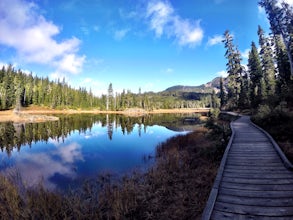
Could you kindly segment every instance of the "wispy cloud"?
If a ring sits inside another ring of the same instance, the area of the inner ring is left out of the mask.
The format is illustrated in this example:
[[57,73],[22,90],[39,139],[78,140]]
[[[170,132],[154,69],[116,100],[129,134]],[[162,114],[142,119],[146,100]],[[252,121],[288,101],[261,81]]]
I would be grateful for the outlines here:
[[284,2],[292,6],[293,6],[293,0],[278,0],[277,4],[280,5],[281,5],[282,2]]
[[119,41],[120,40],[121,40],[126,36],[130,29],[126,28],[124,29],[118,30],[114,32],[114,39]]
[[241,52],[241,54],[242,58],[247,59],[249,58],[249,55],[250,49],[246,49],[245,51]]
[[165,72],[169,74],[174,72],[174,69],[172,68],[167,68]]
[[216,35],[212,37],[209,37],[207,44],[207,46],[213,46],[218,44],[222,44],[222,42],[224,39],[225,38],[221,35]]
[[218,72],[217,71],[216,75],[221,77],[225,77],[224,78],[228,76],[228,75],[227,71],[223,70]]
[[27,62],[49,65],[52,65],[60,70],[75,74],[81,71],[81,69],[86,56],[77,55],[81,41],[75,37],[58,41],[54,39],[54,38],[61,33],[61,29],[51,21],[46,20],[46,18],[38,12],[38,6],[34,3],[21,0],[1,0],[0,5],[0,25],[1,29],[0,40],[0,44],[4,45],[11,48],[14,48],[19,56]]
[[193,21],[186,19],[180,17],[175,11],[172,5],[167,1],[152,1],[148,3],[146,11],[146,18],[150,25],[150,28],[155,31],[157,37],[159,38],[163,35],[166,35],[168,37],[174,37],[177,42],[180,46],[186,46],[193,47],[198,44],[200,44],[204,34],[203,30],[200,26],[200,20]]

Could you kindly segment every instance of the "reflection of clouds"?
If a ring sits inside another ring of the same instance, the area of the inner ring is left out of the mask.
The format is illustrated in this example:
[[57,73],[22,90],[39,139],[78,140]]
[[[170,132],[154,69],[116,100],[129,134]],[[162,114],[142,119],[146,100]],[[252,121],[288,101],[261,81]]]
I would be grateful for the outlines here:
[[12,169],[16,169],[22,176],[24,182],[27,187],[33,187],[41,182],[49,189],[53,189],[57,186],[49,180],[57,173],[75,179],[76,175],[73,168],[73,163],[77,161],[83,161],[83,156],[81,150],[81,146],[76,143],[72,143],[65,146],[58,146],[58,148],[51,151],[44,152],[40,153],[24,153],[21,157],[17,158],[16,167],[6,169],[5,173],[10,173]]
[[87,139],[94,138],[92,137],[97,137],[101,136],[106,135],[106,132],[96,131],[95,132],[87,133],[84,134],[84,138]]
[[59,148],[57,154],[58,155],[60,155],[63,161],[64,162],[69,163],[73,163],[73,162],[78,160],[83,161],[83,157],[81,153],[81,147],[80,145],[76,143],[73,143],[69,145],[68,146]]
[[154,134],[154,131],[152,130],[147,130],[147,132],[145,133],[150,134]]

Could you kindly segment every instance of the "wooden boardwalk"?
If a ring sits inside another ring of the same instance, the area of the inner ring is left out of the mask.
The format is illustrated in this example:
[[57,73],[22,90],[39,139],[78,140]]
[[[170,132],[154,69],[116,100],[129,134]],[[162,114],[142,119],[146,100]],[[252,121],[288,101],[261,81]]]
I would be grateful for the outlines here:
[[213,219],[217,220],[226,219],[293,219],[293,179],[292,164],[289,162],[273,139],[267,133],[250,122],[249,117],[244,116],[230,124],[233,132],[229,143],[225,152],[207,204],[202,216],[202,220]]

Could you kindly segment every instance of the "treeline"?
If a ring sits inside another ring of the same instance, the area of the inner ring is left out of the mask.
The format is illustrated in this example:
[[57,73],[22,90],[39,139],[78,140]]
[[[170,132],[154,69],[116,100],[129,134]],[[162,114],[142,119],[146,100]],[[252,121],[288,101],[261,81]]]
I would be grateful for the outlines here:
[[249,53],[248,66],[248,71],[241,64],[241,55],[237,47],[233,42],[233,37],[227,30],[224,34],[224,40],[226,51],[228,79],[225,81],[221,79],[220,91],[221,107],[231,109],[247,109],[270,108],[278,106],[281,109],[285,109],[289,106],[293,106],[293,85],[292,81],[293,71],[292,63],[293,49],[293,11],[291,6],[284,2],[280,4],[275,0],[260,0],[259,5],[264,8],[268,16],[271,26],[272,33],[266,36],[263,29],[259,26],[257,31],[259,39],[258,45],[254,42],[251,43],[251,49]]
[[62,81],[58,80],[54,82],[49,80],[48,77],[44,78],[37,77],[30,74],[26,74],[20,70],[16,70],[10,65],[7,67],[3,66],[0,72],[0,110],[5,110],[13,108],[18,108],[22,106],[28,106],[32,104],[37,105],[47,106],[53,108],[63,108],[67,107],[72,108],[88,108],[99,105],[100,99],[94,96],[90,90],[89,92],[84,88],[75,89],[69,86],[64,80]]
[[73,88],[63,80],[50,81],[48,77],[44,78],[25,73],[20,70],[16,70],[9,64],[6,68],[4,65],[0,71],[0,110],[4,110],[23,107],[31,105],[44,106],[56,109],[64,109],[68,108],[73,109],[86,109],[109,110],[124,110],[128,108],[141,108],[146,110],[174,108],[192,108],[209,107],[211,104],[211,96],[207,94],[179,92],[169,92],[155,93],[151,92],[145,93],[141,93],[140,91],[136,94],[128,90],[124,90],[120,93],[114,92],[112,83],[110,83],[107,94],[98,97],[93,94],[91,90],[89,91],[81,87],[78,89]]

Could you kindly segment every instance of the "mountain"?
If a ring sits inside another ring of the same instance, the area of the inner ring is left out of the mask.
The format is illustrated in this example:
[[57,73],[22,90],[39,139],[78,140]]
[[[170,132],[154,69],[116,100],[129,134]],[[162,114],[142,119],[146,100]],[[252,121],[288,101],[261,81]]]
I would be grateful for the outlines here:
[[186,86],[178,85],[170,87],[163,91],[164,92],[188,92],[205,93],[211,93],[213,89],[215,89],[217,93],[218,92],[220,88],[220,77],[216,77],[211,81],[205,84],[204,84],[197,86]]

